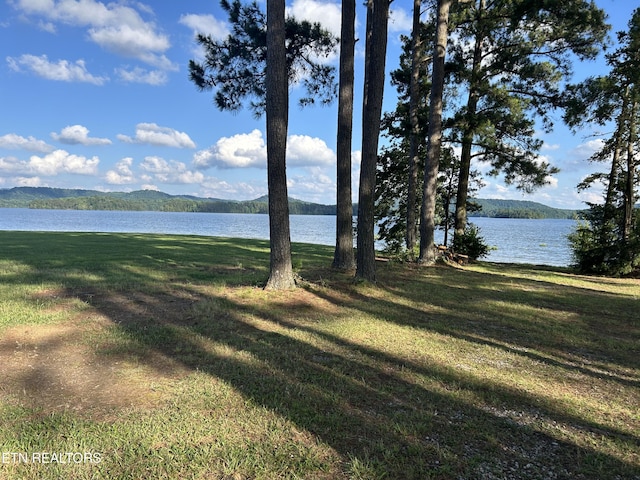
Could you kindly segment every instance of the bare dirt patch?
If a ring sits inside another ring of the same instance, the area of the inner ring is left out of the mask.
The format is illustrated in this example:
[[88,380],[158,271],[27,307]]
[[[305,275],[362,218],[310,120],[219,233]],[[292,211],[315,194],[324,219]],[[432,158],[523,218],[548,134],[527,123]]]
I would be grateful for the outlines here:
[[49,412],[69,411],[93,418],[108,416],[121,409],[132,408],[151,408],[162,400],[162,388],[157,387],[164,379],[157,374],[161,369],[129,361],[125,358],[98,354],[85,339],[87,335],[97,336],[111,324],[111,320],[93,311],[89,323],[86,317],[65,323],[50,325],[29,325],[10,328],[4,331],[0,337],[0,399]]

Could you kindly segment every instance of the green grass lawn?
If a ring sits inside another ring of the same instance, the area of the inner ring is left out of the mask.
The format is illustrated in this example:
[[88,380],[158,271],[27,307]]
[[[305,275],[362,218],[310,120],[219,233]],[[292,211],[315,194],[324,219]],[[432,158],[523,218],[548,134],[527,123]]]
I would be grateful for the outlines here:
[[352,275],[331,270],[332,247],[294,244],[294,263],[301,287],[292,291],[266,292],[261,289],[268,275],[268,243],[264,241],[165,235],[0,232],[0,479],[143,479],[640,479],[640,280],[578,276],[558,268],[479,263],[461,268],[379,262],[379,285],[353,284]]

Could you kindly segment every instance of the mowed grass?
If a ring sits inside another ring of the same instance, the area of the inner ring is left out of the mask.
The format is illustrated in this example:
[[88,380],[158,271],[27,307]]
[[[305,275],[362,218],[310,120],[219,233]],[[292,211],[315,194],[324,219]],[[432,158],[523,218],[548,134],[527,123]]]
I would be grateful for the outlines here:
[[[574,275],[561,269],[480,263],[460,268],[379,262],[379,285],[353,284],[351,274],[331,271],[332,247],[294,244],[294,263],[301,287],[289,292],[266,292],[261,289],[268,275],[268,243],[263,241],[163,235],[0,232],[0,479],[279,479],[581,479],[640,479],[640,282],[636,279],[609,279]],[[88,460],[44,463],[39,453],[89,453]]]

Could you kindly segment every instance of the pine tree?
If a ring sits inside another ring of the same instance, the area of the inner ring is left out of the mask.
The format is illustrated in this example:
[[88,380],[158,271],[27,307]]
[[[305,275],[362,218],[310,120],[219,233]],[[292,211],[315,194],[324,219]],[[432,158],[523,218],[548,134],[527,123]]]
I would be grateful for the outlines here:
[[220,3],[228,15],[233,31],[224,41],[216,41],[210,36],[198,35],[197,40],[204,47],[206,54],[203,64],[190,60],[190,79],[202,90],[215,90],[214,99],[218,109],[234,111],[240,109],[247,100],[255,115],[260,116],[265,110],[267,115],[267,166],[269,197],[270,250],[270,275],[266,285],[266,289],[285,289],[295,285],[292,267],[286,168],[286,145],[288,126],[288,85],[301,80],[308,94],[299,100],[302,106],[318,102],[326,104],[332,101],[335,93],[333,67],[311,60],[312,56],[320,57],[329,55],[336,47],[336,40],[318,24],[286,18],[284,0],[268,0],[266,16],[256,2],[244,6],[239,0],[224,0]]
[[337,172],[336,243],[333,263],[333,267],[344,270],[352,269],[355,265],[355,261],[353,249],[353,207],[351,183],[351,163],[354,87],[355,16],[355,0],[343,0],[342,5],[340,62],[339,94],[337,138]]
[[361,169],[359,187],[359,200],[357,230],[357,256],[356,279],[376,282],[375,263],[374,226],[374,213],[376,177],[376,166],[378,154],[378,145],[384,88],[387,39],[387,29],[390,0],[368,0],[365,57],[365,79],[363,105],[363,124]]
[[286,146],[288,126],[288,85],[286,57],[285,12],[285,0],[267,0],[267,32],[266,41],[267,49],[265,82],[267,127],[267,169],[269,200],[270,252],[270,275],[266,285],[267,289],[287,289],[295,286],[292,265],[286,169]]
[[469,4],[459,4],[454,13],[457,43],[452,56],[457,83],[466,89],[466,102],[455,115],[457,140],[461,145],[461,164],[456,209],[456,234],[463,234],[467,219],[466,208],[472,159],[478,158],[491,164],[491,175],[503,174],[506,183],[513,184],[527,193],[548,182],[548,177],[558,171],[546,162],[541,162],[537,154],[543,143],[535,135],[537,121],[541,121],[546,129],[552,128],[551,111],[563,105],[562,82],[571,72],[571,54],[583,59],[594,58],[607,33],[604,12],[588,0],[567,0],[563,1],[533,0],[499,1],[475,0]]
[[614,126],[612,135],[603,142],[603,147],[591,157],[592,161],[611,163],[608,171],[590,175],[578,185],[579,191],[598,183],[606,185],[602,204],[589,204],[589,208],[584,217],[587,223],[580,226],[570,237],[578,268],[584,272],[612,274],[623,274],[640,268],[640,222],[635,206],[640,179],[638,174],[640,144],[638,129],[640,118],[640,9],[636,9],[629,24],[629,31],[617,34],[621,47],[606,57],[611,70],[607,76],[590,78],[570,89],[571,95],[565,118],[568,124],[573,127],[591,123]]
[[420,251],[419,262],[429,264],[435,262],[435,241],[437,189],[443,126],[442,125],[444,85],[445,79],[445,60],[449,30],[449,12],[453,0],[439,0],[438,5],[436,34],[434,44],[432,82],[429,105],[429,121],[427,155],[424,174],[420,229]]

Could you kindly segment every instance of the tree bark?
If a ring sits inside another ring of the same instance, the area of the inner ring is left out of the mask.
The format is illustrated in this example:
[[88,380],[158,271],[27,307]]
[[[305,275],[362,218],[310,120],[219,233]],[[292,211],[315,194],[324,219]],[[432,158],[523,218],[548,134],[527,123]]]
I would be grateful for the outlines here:
[[[479,94],[478,90],[481,79],[481,64],[483,52],[482,47],[484,36],[480,31],[476,37],[475,41],[473,63],[466,113],[465,115],[466,119],[464,127],[462,142],[458,187],[458,193],[456,199],[456,214],[454,234],[454,241],[456,236],[463,235],[467,224],[467,210],[466,208],[468,196],[472,149],[474,136],[477,123],[476,119],[477,109],[479,98]],[[479,0],[478,21],[481,21],[484,14],[485,6],[485,0]]]
[[417,221],[416,208],[419,158],[418,153],[420,141],[419,136],[420,132],[418,114],[420,68],[422,61],[422,44],[420,32],[420,20],[421,0],[414,0],[412,28],[412,56],[409,107],[409,117],[411,130],[410,137],[409,165],[406,222],[406,246],[408,251],[412,252],[417,242]]
[[603,206],[603,219],[600,234],[600,245],[604,246],[608,244],[612,228],[611,224],[615,220],[616,214],[615,196],[616,192],[616,182],[619,171],[620,162],[620,158],[622,154],[621,147],[621,128],[619,118],[617,130],[614,134],[614,146],[610,172],[608,178],[608,184],[605,196],[605,202]]
[[365,72],[363,106],[362,155],[359,188],[359,203],[357,229],[357,260],[356,279],[366,280],[376,282],[375,261],[374,228],[374,212],[376,173],[378,146],[385,76],[385,66],[387,42],[387,28],[389,9],[389,0],[367,0],[367,18],[365,60]]
[[269,200],[270,252],[270,274],[265,289],[287,289],[295,286],[292,267],[287,182],[286,175],[286,145],[288,125],[288,79],[286,59],[285,32],[285,0],[267,0],[267,47],[266,82],[267,163]]
[[343,0],[342,5],[339,87],[338,121],[337,130],[337,197],[336,242],[333,264],[334,268],[346,270],[353,269],[355,265],[353,246],[353,205],[351,180],[351,163],[354,87],[355,14],[356,7],[355,0]]
[[435,262],[435,213],[437,198],[437,186],[442,138],[442,119],[446,48],[447,50],[449,11],[453,0],[439,0],[438,7],[437,25],[433,59],[432,84],[430,98],[427,158],[424,175],[424,181],[421,217],[420,263],[431,264]]
[[630,109],[628,142],[627,153],[627,173],[626,177],[623,197],[624,201],[623,241],[627,243],[631,235],[633,227],[633,216],[635,204],[634,192],[636,172],[635,152],[637,137],[637,122],[638,108],[637,95],[632,91],[632,97]]

